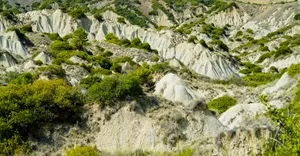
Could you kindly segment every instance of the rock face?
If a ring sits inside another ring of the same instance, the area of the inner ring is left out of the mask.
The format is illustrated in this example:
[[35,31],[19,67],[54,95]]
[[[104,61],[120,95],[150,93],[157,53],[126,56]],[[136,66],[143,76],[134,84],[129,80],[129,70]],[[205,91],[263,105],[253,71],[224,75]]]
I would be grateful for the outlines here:
[[15,65],[18,63],[17,60],[6,51],[0,51],[0,66],[5,67],[3,68],[7,68]]
[[197,95],[189,87],[185,85],[184,81],[176,75],[172,73],[169,73],[160,80],[156,85],[154,94],[164,97],[164,98],[174,102],[188,102],[197,99]]
[[239,127],[247,121],[251,120],[251,118],[253,118],[257,115],[264,113],[266,110],[264,105],[259,103],[254,103],[256,104],[238,104],[230,108],[219,117],[220,122],[225,126],[226,126],[232,129],[232,128]]
[[0,49],[3,49],[9,52],[13,55],[17,55],[22,57],[23,58],[27,58],[29,54],[16,33],[14,32],[9,32],[4,34],[1,36],[0,34]]
[[[232,60],[226,58],[226,54],[222,55],[218,55],[214,53],[209,54],[208,50],[200,45],[198,45],[187,43],[182,43],[182,37],[178,34],[170,30],[158,32],[150,29],[146,30],[137,26],[116,23],[115,20],[119,16],[109,11],[104,13],[104,17],[105,21],[101,23],[92,17],[84,18],[80,20],[75,20],[60,10],[56,10],[53,14],[45,11],[37,11],[29,12],[23,15],[20,15],[19,18],[29,23],[33,23],[33,31],[53,33],[56,32],[63,36],[70,33],[79,27],[83,27],[89,34],[88,38],[91,40],[95,39],[98,40],[104,40],[107,33],[112,33],[121,38],[132,39],[138,37],[143,42],[149,43],[152,48],[159,50],[159,55],[166,59],[175,58],[182,62],[185,65],[191,68],[197,72],[215,79],[227,79],[236,75],[237,69]],[[204,63],[201,59],[205,59]]]
[[72,86],[74,86],[78,84],[82,79],[87,77],[89,73],[83,68],[79,66],[63,64],[62,67],[66,72],[67,78],[67,79]]
[[42,52],[38,54],[34,59],[35,61],[39,60],[43,62],[43,64],[51,64],[52,60],[51,56],[50,56],[46,53],[44,52]]
[[233,8],[225,11],[223,11],[206,19],[207,22],[215,24],[216,26],[223,27],[227,24],[234,26],[241,26],[247,22],[251,19],[251,16],[248,15],[247,12],[239,13],[239,10],[234,7]]
[[[196,100],[194,107],[184,110],[180,108],[182,106],[171,105],[152,106],[156,109],[152,111],[147,111],[139,110],[144,107],[139,105],[141,103],[135,103],[134,106],[130,106],[122,108],[116,114],[112,115],[109,121],[105,122],[96,136],[96,144],[98,149],[108,151],[123,151],[128,149],[132,150],[143,149],[161,151],[169,151],[176,147],[177,143],[184,145],[188,142],[192,142],[207,136],[217,136],[219,132],[225,130],[221,123],[208,112],[205,103]],[[134,111],[130,111],[131,107],[135,107]]]

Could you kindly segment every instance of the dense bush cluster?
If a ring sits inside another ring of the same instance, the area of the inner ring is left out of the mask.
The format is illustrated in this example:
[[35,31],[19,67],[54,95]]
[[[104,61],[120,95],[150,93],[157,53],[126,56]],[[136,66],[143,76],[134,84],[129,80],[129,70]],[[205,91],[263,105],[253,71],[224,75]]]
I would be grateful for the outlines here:
[[89,100],[94,101],[104,102],[107,105],[111,105],[118,100],[124,100],[129,96],[135,96],[143,94],[142,88],[140,86],[141,81],[140,83],[139,77],[134,76],[130,75],[116,75],[109,77],[105,77],[101,82],[93,84],[89,89],[88,92],[88,96]]
[[297,75],[298,74],[300,74],[300,64],[292,64],[287,70],[288,74],[293,77]]
[[27,136],[35,136],[37,129],[47,124],[58,122],[75,121],[77,118],[79,108],[83,103],[81,100],[80,94],[75,90],[67,85],[62,80],[44,81],[26,81],[25,79],[31,80],[29,73],[21,76],[22,78],[17,78],[17,84],[10,84],[5,87],[0,87],[0,128],[0,154],[12,155],[22,147],[22,140],[26,140]]
[[127,47],[131,47],[145,50],[149,52],[152,52],[157,53],[157,50],[151,48],[149,44],[147,43],[142,43],[139,38],[135,38],[132,40],[131,41],[127,39],[119,39],[118,37],[111,33],[108,33],[105,37],[106,40],[105,41],[116,44],[122,46]]
[[300,110],[299,104],[300,98],[300,82],[298,82],[297,87],[293,101],[286,107],[280,109],[270,106],[268,102],[269,102],[266,96],[260,96],[261,102],[265,104],[267,106],[268,110],[267,115],[271,118],[273,122],[277,127],[276,131],[270,138],[266,143],[265,150],[264,148],[264,153],[267,155],[285,155],[288,150],[289,155],[299,155],[300,151]]
[[219,114],[220,114],[224,112],[231,107],[235,105],[236,105],[237,101],[233,98],[229,96],[224,96],[220,97],[209,102],[208,103],[208,108],[211,110],[215,111]]

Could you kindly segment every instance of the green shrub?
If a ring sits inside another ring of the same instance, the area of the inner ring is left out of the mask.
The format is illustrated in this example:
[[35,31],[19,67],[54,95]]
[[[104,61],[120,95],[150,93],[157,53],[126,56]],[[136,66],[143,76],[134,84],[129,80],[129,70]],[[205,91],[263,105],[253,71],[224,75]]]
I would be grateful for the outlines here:
[[94,18],[98,20],[99,22],[103,22],[104,21],[103,17],[100,13],[96,13],[95,15],[94,13]]
[[111,75],[112,73],[112,71],[107,69],[101,68],[94,68],[96,69],[92,69],[91,74],[94,75],[98,74],[103,75]]
[[99,63],[102,68],[106,69],[110,69],[112,65],[112,62],[106,58],[102,56],[88,56],[87,59],[89,62],[95,63]]
[[158,11],[157,10],[153,10],[149,12],[149,15],[156,16],[158,16]]
[[117,20],[118,23],[126,24],[125,19],[122,17],[118,17]]
[[45,33],[49,38],[51,41],[55,41],[58,40],[62,41],[62,39],[58,33]]
[[300,14],[296,14],[294,17],[294,20],[300,20]]
[[43,62],[40,60],[36,60],[35,63],[39,66],[43,65]]
[[132,45],[135,46],[140,46],[141,44],[141,40],[138,38],[134,38],[131,42]]
[[34,4],[33,2],[31,6],[32,10],[37,10],[39,8],[40,4],[39,2],[34,2]]
[[75,146],[77,147],[66,150],[65,155],[66,156],[100,156],[100,155],[97,150],[94,150],[96,149],[90,146],[85,146],[83,147],[79,146]]
[[18,145],[25,143],[21,141],[13,142],[9,142],[14,140],[15,136],[19,136],[26,141],[29,136],[34,139],[37,135],[37,131],[43,126],[60,122],[69,122],[73,124],[79,117],[79,108],[83,105],[80,94],[78,91],[67,85],[61,80],[55,80],[53,81],[37,81],[30,84],[10,84],[7,86],[1,86],[0,89],[1,94],[0,95],[0,126],[1,124],[0,133],[0,148],[1,146],[0,153],[4,155],[14,155],[10,153],[15,153],[18,148],[16,146],[9,152],[5,146],[6,145],[11,148],[11,143]]
[[120,73],[122,72],[122,68],[120,64],[116,63],[112,65],[110,69],[111,70],[115,72]]
[[36,81],[36,76],[30,73],[25,72],[13,79],[11,79],[9,83],[14,84],[30,84],[34,82],[35,79]]
[[102,102],[107,105],[111,105],[118,100],[125,100],[126,97],[132,97],[143,94],[142,88],[140,86],[140,81],[138,77],[129,75],[116,75],[109,77],[105,77],[100,83],[96,83],[89,88],[88,91],[88,97],[90,101],[97,101]]
[[300,73],[300,64],[292,64],[287,70],[288,74],[293,77]]
[[79,8],[74,8],[76,9],[71,10],[68,14],[73,17],[73,18],[78,19],[85,17],[85,11],[83,9]]
[[106,51],[102,53],[101,52],[101,56],[105,57],[109,57],[113,55],[114,54],[110,51]]
[[80,83],[82,85],[88,88],[92,86],[94,83],[98,83],[101,82],[102,79],[96,76],[88,76],[88,77],[81,80]]
[[243,34],[243,32],[242,31],[238,31],[235,36],[236,38],[242,36]]
[[283,55],[287,55],[293,53],[293,52],[289,47],[285,46],[281,46],[276,52],[275,50],[275,58],[276,58]]
[[158,62],[159,61],[159,57],[157,56],[155,56],[151,58],[151,61],[154,62]]
[[266,46],[262,46],[257,50],[262,51],[269,51],[269,48]]
[[59,65],[53,65],[55,64],[44,67],[40,67],[39,70],[44,72],[48,72],[49,74],[58,76],[59,78],[63,78],[65,75],[65,70]]
[[274,55],[274,52],[268,52],[266,53],[265,53],[259,57],[259,60],[258,58],[257,63],[262,63],[265,59],[270,58]]
[[208,103],[208,107],[210,110],[214,110],[215,111],[219,114],[221,114],[227,110],[231,107],[235,105],[236,105],[237,101],[233,98],[229,96],[222,96],[224,97],[220,97],[209,102]]
[[276,73],[274,74],[279,73],[279,71],[275,66],[271,66],[269,70],[270,73]]
[[276,133],[273,133],[273,134],[266,142],[264,149],[264,154],[267,155],[285,155],[288,150],[289,155],[299,155],[300,149],[300,130],[299,132],[300,124],[300,111],[299,107],[300,95],[300,82],[298,82],[297,87],[293,101],[285,107],[280,109],[272,107],[268,102],[268,100],[264,95],[260,96],[261,102],[265,104],[267,109],[267,111],[266,115],[270,118],[273,123],[273,125],[276,125]]
[[275,75],[271,73],[253,73],[253,74],[245,76],[244,78],[243,76],[243,80],[248,83],[248,86],[252,87],[256,87],[262,85],[264,85],[275,80],[277,77],[278,79],[278,75]]
[[254,34],[254,31],[253,30],[248,28],[246,31],[247,33]]
[[254,73],[258,73],[262,72],[262,71],[261,67],[258,66],[249,62],[242,62],[242,64],[246,69],[240,71],[241,72],[242,71],[242,73],[247,74],[245,73],[249,74]]
[[31,25],[27,25],[29,24],[22,26],[20,30],[22,30],[20,31],[24,33],[28,32],[32,32],[33,31]]
[[79,28],[75,30],[72,35],[72,40],[71,38],[70,44],[74,49],[83,50],[83,47],[89,45],[91,45],[86,41],[88,41],[87,37],[88,35],[86,31],[82,28]]
[[50,49],[56,53],[60,51],[67,50],[71,50],[72,48],[70,44],[69,46],[69,43],[65,41],[55,40],[57,41],[52,42],[50,45]]
[[188,43],[195,43],[197,39],[197,37],[193,35],[188,38]]
[[12,11],[8,10],[3,10],[5,11],[2,11],[1,15],[7,19],[9,20],[13,20],[15,16],[14,15]]

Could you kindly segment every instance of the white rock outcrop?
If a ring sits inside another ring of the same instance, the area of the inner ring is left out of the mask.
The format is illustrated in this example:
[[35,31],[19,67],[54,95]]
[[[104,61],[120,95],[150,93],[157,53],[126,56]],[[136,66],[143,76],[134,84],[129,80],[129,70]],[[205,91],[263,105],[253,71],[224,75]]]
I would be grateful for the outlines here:
[[26,49],[22,43],[18,36],[15,32],[7,32],[7,33],[0,35],[0,49],[1,49],[5,50],[14,55],[16,55],[20,56],[24,58],[27,58],[29,55]]
[[43,64],[51,64],[52,60],[51,56],[48,54],[44,52],[42,52],[38,54],[34,59],[35,61],[39,60],[43,62]]
[[187,86],[185,84],[183,80],[176,75],[172,73],[168,73],[170,74],[165,75],[156,85],[154,94],[157,95],[164,97],[164,98],[174,102],[188,102],[197,99],[197,96],[194,91]]
[[267,110],[266,109],[264,105],[259,103],[256,103],[252,104],[238,104],[230,108],[219,117],[219,121],[225,126],[230,127],[228,128],[232,129],[236,127],[240,127],[243,123],[252,118],[255,118],[255,116],[263,113]]
[[91,40],[104,40],[107,33],[112,33],[121,38],[132,39],[138,37],[142,42],[146,42],[150,44],[151,48],[158,50],[160,56],[166,59],[176,58],[184,64],[199,73],[210,77],[214,79],[227,79],[236,75],[237,70],[235,66],[226,56],[226,54],[218,53],[220,54],[212,53],[209,54],[207,49],[198,44],[191,44],[183,41],[182,36],[170,30],[163,30],[160,32],[150,29],[144,30],[146,29],[133,25],[116,23],[115,20],[118,16],[113,13],[108,11],[104,13],[105,22],[100,22],[93,18],[94,17],[83,18],[79,20],[75,20],[60,10],[57,10],[52,14],[46,11],[34,11],[18,16],[29,23],[33,23],[33,31],[53,33],[56,32],[63,36],[72,32],[79,27],[82,27],[89,33],[88,38]]

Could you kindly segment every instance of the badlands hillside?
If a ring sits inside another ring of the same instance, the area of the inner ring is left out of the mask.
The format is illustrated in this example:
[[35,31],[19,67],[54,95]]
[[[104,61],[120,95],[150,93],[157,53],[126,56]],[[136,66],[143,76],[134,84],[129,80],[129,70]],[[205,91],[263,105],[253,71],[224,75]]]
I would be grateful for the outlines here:
[[300,12],[300,1],[233,1],[211,0],[25,0],[0,0],[0,151],[0,155],[65,156],[133,155],[137,156],[152,155],[188,156],[209,155],[279,155],[300,156]]

